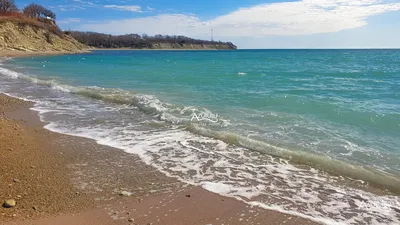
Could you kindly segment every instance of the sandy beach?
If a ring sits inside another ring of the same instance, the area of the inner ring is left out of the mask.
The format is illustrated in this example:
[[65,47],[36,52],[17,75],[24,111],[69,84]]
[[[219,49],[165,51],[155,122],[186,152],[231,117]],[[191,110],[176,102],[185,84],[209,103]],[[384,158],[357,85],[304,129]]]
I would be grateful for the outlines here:
[[12,208],[0,208],[0,223],[20,225],[37,224],[197,224],[315,224],[314,222],[293,216],[249,206],[236,200],[220,196],[167,177],[151,167],[142,163],[138,157],[110,147],[98,145],[92,140],[53,133],[43,128],[43,124],[36,113],[30,110],[32,103],[2,95],[0,95],[0,147],[1,151],[0,178],[0,197],[2,201],[12,199],[16,201],[16,206]]

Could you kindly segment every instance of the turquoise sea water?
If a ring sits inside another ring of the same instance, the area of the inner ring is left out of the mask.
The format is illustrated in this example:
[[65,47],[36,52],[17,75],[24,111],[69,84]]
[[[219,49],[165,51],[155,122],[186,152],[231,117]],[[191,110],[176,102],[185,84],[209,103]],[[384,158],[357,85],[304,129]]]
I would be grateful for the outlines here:
[[[51,130],[95,139],[100,143],[110,145],[141,156],[143,160],[168,175],[217,193],[237,198],[253,205],[294,214],[329,224],[400,224],[399,207],[400,175],[400,50],[241,50],[237,51],[99,51],[89,54],[10,59],[0,65],[0,91],[36,102],[35,109],[41,112],[42,119],[51,123],[46,127]],[[341,184],[347,179],[358,185],[377,188],[392,192],[380,196]]]

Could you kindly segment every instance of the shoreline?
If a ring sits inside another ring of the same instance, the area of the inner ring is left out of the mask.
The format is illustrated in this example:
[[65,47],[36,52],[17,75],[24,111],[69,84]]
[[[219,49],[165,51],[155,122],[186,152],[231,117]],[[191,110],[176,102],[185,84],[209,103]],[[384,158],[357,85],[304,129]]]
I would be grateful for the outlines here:
[[39,56],[49,56],[75,54],[91,53],[90,49],[87,50],[85,50],[77,52],[59,51],[38,51],[34,52],[24,51],[2,50],[0,50],[0,57],[20,57]]
[[93,51],[228,51],[231,49],[142,49],[122,48],[91,48],[77,52],[59,51],[31,51],[33,52],[28,51],[8,50],[0,49],[0,57],[21,57],[42,56],[50,56],[76,54],[81,54],[90,53]]
[[[0,173],[1,180],[5,180],[0,192],[1,202],[7,198],[13,198],[17,200],[17,206],[10,209],[0,208],[0,218],[7,224],[23,225],[28,224],[148,224],[241,224],[270,224],[318,224],[318,223],[298,217],[247,205],[237,200],[221,196],[207,191],[201,188],[182,183],[173,178],[169,178],[154,168],[145,164],[135,155],[126,153],[121,150],[98,144],[93,140],[55,133],[45,129],[36,112],[30,110],[32,103],[0,94],[0,120],[3,124],[0,129],[2,156],[6,162],[14,165],[13,170],[9,170],[10,165],[0,164],[0,171],[9,171]],[[26,159],[34,157],[29,163],[37,162],[33,168],[26,164]],[[121,191],[127,191],[131,196],[120,196]],[[32,192],[21,194],[22,190],[32,190]],[[45,180],[34,180],[40,176]],[[17,176],[18,182],[12,182]]]
[[93,48],[92,51],[102,51],[100,50],[109,51],[226,51],[235,50],[233,49],[183,49],[185,48],[179,49],[178,48],[172,49],[151,49],[147,48],[143,49],[131,48]]

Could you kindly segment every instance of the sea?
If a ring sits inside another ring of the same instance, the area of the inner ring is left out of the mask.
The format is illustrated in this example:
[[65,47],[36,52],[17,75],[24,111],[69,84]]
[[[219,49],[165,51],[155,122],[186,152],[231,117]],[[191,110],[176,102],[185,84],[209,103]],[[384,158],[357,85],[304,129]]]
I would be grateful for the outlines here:
[[145,162],[168,176],[224,196],[232,197],[249,205],[291,214],[325,224],[400,224],[400,50],[247,50],[225,51],[95,51],[85,54],[12,58],[3,58],[0,63],[0,92],[34,102],[33,110],[38,111],[42,120],[48,123],[45,128],[57,132],[96,140],[99,144],[111,146],[139,156]]

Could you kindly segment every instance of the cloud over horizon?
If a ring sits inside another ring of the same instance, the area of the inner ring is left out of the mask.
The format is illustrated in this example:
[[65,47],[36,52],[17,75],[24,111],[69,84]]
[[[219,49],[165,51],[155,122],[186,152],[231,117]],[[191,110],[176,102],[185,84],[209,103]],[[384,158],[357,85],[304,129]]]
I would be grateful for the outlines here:
[[141,9],[141,7],[137,5],[104,5],[104,8],[107,8],[120,10],[125,11],[138,12],[142,12]]
[[[400,3],[396,3],[380,0],[304,0],[295,2],[285,2],[262,4],[238,9],[228,14],[224,15],[208,20],[201,20],[197,15],[183,14],[163,14],[152,16],[137,18],[105,21],[93,23],[82,24],[78,29],[117,34],[132,33],[146,33],[151,35],[158,34],[175,34],[199,37],[209,35],[211,28],[218,35],[226,37],[265,37],[273,35],[289,36],[331,33],[362,27],[368,24],[367,19],[372,16],[378,15],[387,12],[400,10]],[[109,5],[108,8],[134,11],[138,12],[141,8],[137,6],[125,6]]]

